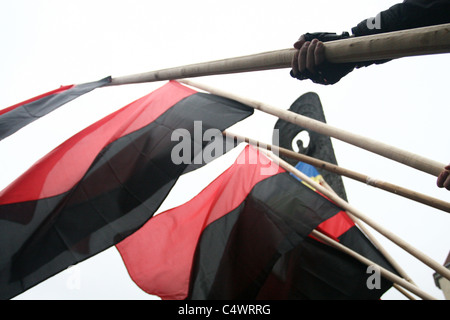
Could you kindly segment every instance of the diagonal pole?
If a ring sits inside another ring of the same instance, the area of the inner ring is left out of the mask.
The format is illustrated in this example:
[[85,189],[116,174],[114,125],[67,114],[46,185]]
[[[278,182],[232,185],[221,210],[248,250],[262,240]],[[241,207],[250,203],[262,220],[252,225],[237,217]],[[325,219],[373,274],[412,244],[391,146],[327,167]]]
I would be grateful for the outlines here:
[[282,109],[254,100],[246,98],[206,85],[189,80],[184,79],[178,81],[184,84],[224,97],[237,101],[255,109],[275,116],[286,121],[293,123],[308,129],[337,139],[372,152],[416,169],[438,177],[440,173],[444,170],[445,164],[424,157],[398,148],[375,140],[370,138],[355,134],[319,121],[304,116],[291,111]]
[[366,184],[392,193],[429,206],[450,213],[450,203],[403,187],[381,180],[372,178],[364,174],[347,169],[322,160],[321,160],[302,154],[277,146],[265,143],[227,131],[223,131],[225,135],[236,138],[242,141],[274,151],[276,154],[280,154],[296,160],[304,162],[314,166]]
[[331,246],[353,257],[368,266],[376,266],[379,268],[381,275],[387,279],[395,284],[397,284],[415,294],[425,300],[438,300],[430,295],[404,279],[394,274],[388,270],[382,267],[375,264],[375,263],[345,246],[334,240],[330,238],[324,234],[316,230],[312,230],[312,236],[316,237]]
[[[376,266],[382,275],[387,279],[393,282],[394,286],[401,292],[403,293],[399,286],[408,290],[425,300],[437,300],[433,297],[417,287],[412,281],[408,281],[396,275],[390,271],[376,264],[358,253],[343,245],[319,231],[317,230],[313,230],[311,235],[319,239],[333,247],[346,253],[368,266]],[[270,151],[257,147],[260,151],[268,156],[272,161],[281,166],[289,172],[294,174],[306,183],[315,188],[320,185],[319,191],[321,192],[325,190],[335,198],[341,199],[333,191],[321,186],[320,184],[311,179],[301,172],[280,158],[275,155]]]
[[[354,217],[351,213],[347,212],[348,215],[353,221],[361,230],[378,249],[392,265],[397,272],[406,280],[411,283],[417,286],[411,278],[406,272],[371,233],[358,218]],[[224,131],[223,135],[235,138],[253,145],[258,148],[263,148],[270,151],[274,151],[277,155],[277,151],[282,151],[282,153],[289,150],[280,147],[267,144],[238,135],[230,132]],[[328,165],[332,165],[323,161],[300,154],[292,152],[293,153],[287,153],[290,157],[310,164],[315,166],[319,163],[323,163]],[[411,297],[395,284],[396,289],[398,290],[407,297],[412,300],[413,298]],[[332,192],[335,193],[329,185],[324,181],[325,187]],[[300,158],[296,156],[298,154]],[[322,181],[319,183],[322,185]],[[326,167],[322,166],[318,165],[321,167]],[[316,160],[319,162],[314,161]]]
[[[360,220],[351,214],[350,212],[346,211],[347,214],[350,218],[375,246],[381,253],[391,264],[398,273],[407,281],[416,286],[418,286],[399,264],[388,252],[381,244],[371,233]],[[337,195],[334,191],[326,182],[322,177],[322,181],[318,182],[331,192]],[[405,292],[400,289],[398,285],[394,284],[394,287],[407,297],[411,299]]]
[[339,206],[353,215],[393,242],[444,277],[450,280],[450,271],[446,268],[402,239],[373,220],[368,217],[341,198],[318,183],[311,179],[303,173],[295,168],[285,161],[272,153],[274,152],[265,152],[264,150],[260,149],[271,159],[276,163],[288,171],[293,173],[302,180],[326,196],[333,201]]

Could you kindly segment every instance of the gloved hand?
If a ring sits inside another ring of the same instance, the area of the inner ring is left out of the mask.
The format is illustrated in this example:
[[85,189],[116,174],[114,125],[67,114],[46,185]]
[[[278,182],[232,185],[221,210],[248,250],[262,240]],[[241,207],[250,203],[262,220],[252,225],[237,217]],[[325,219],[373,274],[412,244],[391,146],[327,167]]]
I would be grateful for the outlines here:
[[444,171],[442,171],[437,180],[437,184],[439,188],[445,188],[448,190],[450,190],[450,163],[449,165],[445,167]]
[[343,77],[352,71],[358,65],[355,63],[343,63],[335,64],[325,61],[324,49],[323,42],[338,40],[350,37],[349,33],[343,32],[340,36],[335,33],[319,32],[317,33],[307,33],[301,36],[299,40],[293,45],[297,50],[292,61],[292,65],[291,76],[300,80],[309,79],[316,83],[327,85],[336,83]]

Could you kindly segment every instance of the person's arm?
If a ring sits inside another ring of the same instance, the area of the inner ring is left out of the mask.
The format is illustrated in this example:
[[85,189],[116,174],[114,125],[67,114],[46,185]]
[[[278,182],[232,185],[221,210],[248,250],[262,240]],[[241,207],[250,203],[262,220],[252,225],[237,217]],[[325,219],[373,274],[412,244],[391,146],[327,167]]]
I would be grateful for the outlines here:
[[441,24],[448,23],[450,22],[450,0],[436,0],[432,1],[428,0],[405,0],[403,3],[399,3],[380,13],[374,18],[365,19],[352,29],[352,33],[356,36],[368,35],[396,31],[415,28]]
[[[450,23],[450,0],[406,0],[402,3],[399,3],[380,13],[374,18],[365,19],[352,29],[353,36],[361,36],[389,32],[446,23]],[[340,64],[335,64],[329,63],[325,60],[324,53],[323,42],[341,39],[351,36],[347,33],[338,34],[323,33],[309,33],[302,35],[298,41],[294,44],[294,48],[297,49],[292,61],[292,65],[291,76],[300,80],[309,79],[316,83],[323,84],[334,84],[356,68],[382,63],[387,61]]]

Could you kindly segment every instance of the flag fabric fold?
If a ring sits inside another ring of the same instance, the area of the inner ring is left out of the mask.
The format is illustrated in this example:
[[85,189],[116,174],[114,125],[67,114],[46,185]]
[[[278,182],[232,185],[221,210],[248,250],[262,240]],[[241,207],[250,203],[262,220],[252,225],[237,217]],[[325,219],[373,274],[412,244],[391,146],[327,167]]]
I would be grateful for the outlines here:
[[25,126],[53,111],[65,104],[95,89],[103,86],[111,82],[111,77],[107,77],[98,81],[83,84],[63,86],[57,89],[38,96],[17,104],[4,109],[0,111],[0,141],[16,132]]
[[353,299],[378,299],[390,286],[389,282],[383,280],[381,290],[372,291],[367,288],[365,266],[310,237],[311,231],[316,228],[338,240],[351,244],[368,257],[388,268],[392,269],[376,249],[358,230],[342,209],[303,184],[259,153],[252,146],[247,146],[230,167],[192,199],[184,204],[155,216],[140,229],[116,245],[132,279],[145,292],[167,299]]
[[171,151],[180,142],[172,140],[172,133],[178,128],[188,135],[193,147],[191,160],[200,154],[208,141],[198,141],[194,139],[195,121],[202,121],[201,134],[212,127],[221,131],[252,114],[252,109],[239,103],[213,95],[200,93],[172,81],[155,91],[135,101],[86,128],[63,143],[40,160],[0,193],[0,298],[9,299],[57,273],[117,243],[138,229],[152,216],[189,163],[175,164],[171,157]]

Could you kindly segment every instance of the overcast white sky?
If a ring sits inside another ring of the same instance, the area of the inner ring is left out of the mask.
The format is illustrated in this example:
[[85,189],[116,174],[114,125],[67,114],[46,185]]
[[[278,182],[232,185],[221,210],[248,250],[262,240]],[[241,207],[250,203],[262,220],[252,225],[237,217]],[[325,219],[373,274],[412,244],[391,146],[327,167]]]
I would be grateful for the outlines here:
[[[110,75],[114,77],[175,66],[287,48],[291,46],[302,33],[321,31],[339,32],[348,31],[363,19],[374,16],[398,1],[287,1],[243,0],[215,1],[144,1],[134,0],[122,1],[0,0],[0,109],[64,85],[94,81]],[[216,87],[287,109],[296,98],[309,91],[319,93],[328,123],[333,125],[445,163],[450,163],[448,124],[450,117],[448,84],[449,62],[448,54],[400,59],[381,65],[355,71],[335,85],[326,87],[290,78],[288,69],[253,73],[204,77],[196,80]],[[162,83],[100,89],[97,103],[86,105],[81,97],[75,109],[62,108],[45,119],[38,120],[30,129],[34,140],[6,139],[0,143],[0,188],[4,187],[25,168],[40,158],[39,149],[44,139],[49,147],[56,146],[75,131],[81,130],[87,124],[159,87]],[[347,195],[351,204],[437,261],[443,263],[450,249],[449,214],[344,178]],[[116,250],[112,248],[41,284],[18,297],[25,299],[148,299],[152,297],[142,292],[130,279]],[[450,202],[450,192],[438,189],[434,177],[333,139],[337,159],[341,166],[445,200]],[[443,295],[433,282],[433,271],[381,236],[376,235],[420,287],[437,298],[443,299]],[[234,128],[234,132],[270,142],[276,118],[256,112],[254,116]],[[395,290],[390,290],[383,299],[405,299]],[[74,286],[72,282],[74,275],[81,281]],[[84,117],[75,117],[76,112]]]

